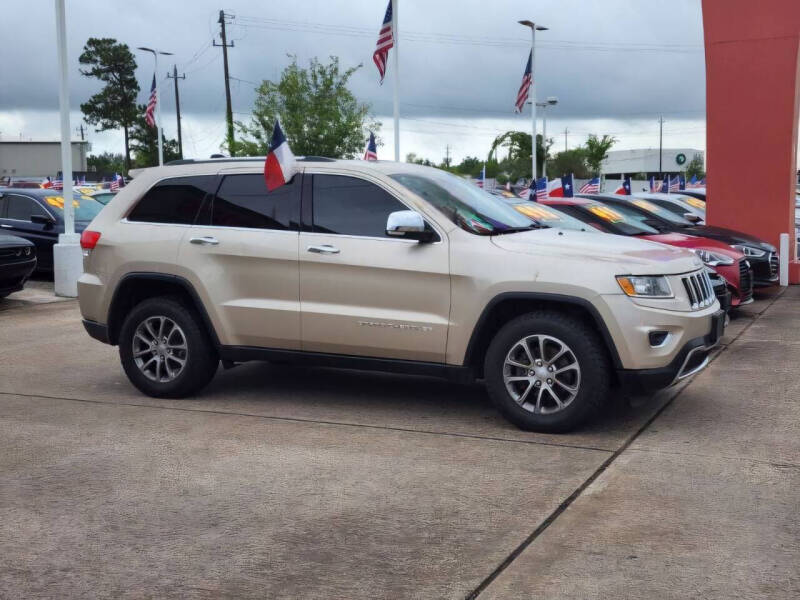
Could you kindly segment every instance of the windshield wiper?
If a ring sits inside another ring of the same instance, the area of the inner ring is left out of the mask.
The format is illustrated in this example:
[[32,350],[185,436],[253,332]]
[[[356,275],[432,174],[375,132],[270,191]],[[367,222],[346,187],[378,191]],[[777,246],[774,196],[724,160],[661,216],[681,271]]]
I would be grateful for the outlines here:
[[541,229],[545,228],[549,228],[549,226],[544,224],[536,223],[532,223],[531,225],[523,227],[511,227],[503,229],[494,230],[491,235],[496,235],[528,231]]

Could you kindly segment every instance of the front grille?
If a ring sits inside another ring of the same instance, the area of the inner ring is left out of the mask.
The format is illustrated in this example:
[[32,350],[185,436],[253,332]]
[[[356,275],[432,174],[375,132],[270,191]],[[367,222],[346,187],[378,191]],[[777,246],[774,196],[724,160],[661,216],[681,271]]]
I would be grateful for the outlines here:
[[682,281],[688,295],[692,311],[710,306],[714,302],[715,296],[711,282],[706,272],[702,270],[683,277]]
[[739,285],[741,301],[745,302],[749,300],[753,297],[753,281],[752,272],[749,264],[747,260],[743,259],[739,261],[740,282]]
[[779,267],[779,256],[775,253],[770,253],[769,260],[770,274],[770,278],[774,278],[778,275]]
[[8,261],[23,260],[30,260],[34,255],[33,249],[29,246],[26,247],[12,247],[0,248],[0,260]]

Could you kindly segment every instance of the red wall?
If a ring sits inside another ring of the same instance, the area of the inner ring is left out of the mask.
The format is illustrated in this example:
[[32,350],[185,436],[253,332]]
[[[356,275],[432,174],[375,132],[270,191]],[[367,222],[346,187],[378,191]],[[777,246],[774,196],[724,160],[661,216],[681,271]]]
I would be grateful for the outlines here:
[[800,0],[703,0],[707,88],[707,184],[712,196],[707,209],[708,223],[753,234],[778,246],[780,233],[789,233],[791,252],[790,281],[800,284],[800,268],[795,251],[794,214],[798,120],[800,109]]

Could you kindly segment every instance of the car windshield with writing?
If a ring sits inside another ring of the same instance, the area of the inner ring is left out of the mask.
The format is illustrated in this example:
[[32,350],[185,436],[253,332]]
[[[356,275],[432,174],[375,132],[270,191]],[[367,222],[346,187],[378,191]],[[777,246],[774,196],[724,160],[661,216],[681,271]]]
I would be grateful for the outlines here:
[[660,233],[657,229],[642,222],[637,213],[616,207],[612,208],[599,203],[587,203],[578,205],[564,205],[559,207],[563,211],[592,226],[599,230],[620,235],[634,236],[639,235],[652,235]]
[[[75,221],[91,221],[100,211],[104,206],[92,198],[76,195],[73,199],[74,217]],[[64,200],[63,196],[45,196],[44,201],[48,207],[57,210],[63,217],[64,205]]]

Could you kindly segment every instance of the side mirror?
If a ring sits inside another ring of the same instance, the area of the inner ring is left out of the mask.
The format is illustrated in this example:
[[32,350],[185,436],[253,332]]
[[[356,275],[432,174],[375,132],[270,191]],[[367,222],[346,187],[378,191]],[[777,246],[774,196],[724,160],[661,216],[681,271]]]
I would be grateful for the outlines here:
[[390,213],[387,220],[386,231],[387,236],[416,240],[420,242],[430,242],[434,240],[436,236],[435,232],[426,228],[423,217],[417,212],[410,210],[403,210]]
[[692,213],[686,213],[683,215],[685,219],[694,224],[696,224],[700,223],[703,219],[697,215],[696,215]]
[[45,228],[49,228],[55,225],[55,221],[51,217],[42,215],[31,215],[30,219],[32,223],[39,224],[45,226]]

